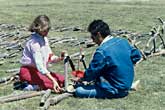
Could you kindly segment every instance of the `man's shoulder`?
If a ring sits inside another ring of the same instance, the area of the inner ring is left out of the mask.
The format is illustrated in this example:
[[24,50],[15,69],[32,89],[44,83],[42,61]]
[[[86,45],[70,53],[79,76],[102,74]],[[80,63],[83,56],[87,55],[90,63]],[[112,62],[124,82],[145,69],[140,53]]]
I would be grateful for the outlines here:
[[126,42],[128,41],[124,38],[120,37],[113,37],[113,38],[106,42],[104,46],[110,45],[108,46],[111,46],[122,42]]
[[108,51],[114,48],[119,48],[117,47],[121,48],[121,44],[125,43],[124,44],[128,41],[126,39],[119,37],[113,37],[113,38],[109,40],[102,45],[101,45],[96,49],[99,51]]

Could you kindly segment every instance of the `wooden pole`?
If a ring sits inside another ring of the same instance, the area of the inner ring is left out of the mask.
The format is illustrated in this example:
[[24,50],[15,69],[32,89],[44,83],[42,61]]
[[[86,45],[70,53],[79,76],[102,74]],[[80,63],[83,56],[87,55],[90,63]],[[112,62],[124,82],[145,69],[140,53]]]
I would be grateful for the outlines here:
[[[143,51],[135,44],[134,43],[134,47],[138,49],[141,53],[144,60],[148,59],[147,58]],[[132,43],[132,39],[130,39],[130,38],[126,36],[126,37],[130,43],[131,41]]]
[[165,43],[163,38],[159,33],[159,36],[162,42],[161,42],[163,46],[164,49],[165,47]]
[[58,95],[52,98],[49,98],[45,103],[44,107],[41,109],[46,110],[48,109],[50,105],[54,105],[61,101],[62,100],[68,97],[73,96],[73,94],[71,93],[65,93]]
[[84,58],[85,60],[85,56],[83,52],[80,60],[83,64],[85,70],[87,68],[86,65]]
[[68,60],[71,67],[72,71],[75,71],[76,70],[74,65],[70,57],[69,56]]
[[37,91],[33,92],[29,92],[16,95],[12,95],[1,97],[0,98],[0,103],[4,103],[9,102],[16,101],[24,99],[31,98],[37,96],[42,95],[46,92],[45,91],[35,92]]
[[64,72],[65,78],[64,87],[65,91],[67,91],[68,83],[68,61],[69,57],[66,53],[64,61]]
[[46,100],[47,100],[51,93],[51,90],[49,89],[47,90],[46,90],[44,95],[42,97],[40,102],[40,106],[44,106]]
[[147,57],[150,57],[162,55],[165,55],[165,49],[163,49],[158,52],[152,54]]
[[160,26],[158,26],[157,30],[156,28],[152,28],[154,29],[153,33],[154,32],[153,36],[149,39],[146,45],[146,47],[149,47],[151,40],[152,42],[155,38],[156,40],[156,38],[158,35],[160,30]]
[[81,69],[80,68],[80,60],[82,56],[82,48],[80,47],[80,43],[79,46],[79,50],[80,52],[78,61],[78,65],[77,70]]
[[0,84],[12,81],[14,79],[16,79],[14,78],[18,75],[17,71],[16,73],[14,73],[10,76],[5,77],[0,79]]

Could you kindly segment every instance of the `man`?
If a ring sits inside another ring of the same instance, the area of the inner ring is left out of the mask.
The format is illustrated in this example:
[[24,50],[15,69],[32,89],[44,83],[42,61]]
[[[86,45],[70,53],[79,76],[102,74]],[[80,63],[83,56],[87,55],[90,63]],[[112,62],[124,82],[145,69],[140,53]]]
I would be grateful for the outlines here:
[[90,63],[88,68],[85,70],[84,77],[76,81],[86,81],[88,82],[93,81],[95,82],[91,85],[86,85],[80,84],[76,85],[75,96],[79,97],[102,98],[119,98],[127,96],[132,84],[134,77],[134,64],[141,59],[141,55],[139,51],[130,45],[126,39],[111,36],[111,32],[108,25],[103,21],[101,20],[95,20],[88,25],[88,30],[91,34],[91,37],[94,43],[95,42],[99,46],[96,50]]

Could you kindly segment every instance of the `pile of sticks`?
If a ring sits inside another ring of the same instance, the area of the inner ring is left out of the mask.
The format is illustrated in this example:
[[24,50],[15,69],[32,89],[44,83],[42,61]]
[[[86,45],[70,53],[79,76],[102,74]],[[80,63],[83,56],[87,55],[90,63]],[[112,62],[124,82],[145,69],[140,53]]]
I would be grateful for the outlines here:
[[[47,110],[51,105],[55,105],[56,104],[62,100],[68,97],[74,96],[72,95],[74,94],[70,92],[67,92],[68,82],[68,78],[69,77],[65,77],[65,92],[61,94],[54,97],[50,97],[51,93],[51,90],[50,89],[43,91],[24,92],[19,94],[13,94],[5,96],[0,97],[0,104],[6,103],[9,102],[21,100],[34,97],[37,96],[41,96],[42,94],[42,97],[39,106],[40,104],[41,109],[43,110]],[[12,69],[10,70],[6,70],[6,72],[11,72],[12,74],[13,75],[3,78],[0,79],[0,84],[7,83],[5,82],[13,81],[16,77],[18,75],[19,69]],[[65,55],[64,65],[65,64],[66,64],[64,68],[65,74],[65,76],[67,76],[68,72],[67,62],[72,62],[70,58],[70,57],[74,58],[72,57],[79,57],[81,55],[80,52],[77,52],[77,53],[70,55],[72,56]],[[84,56],[82,53],[82,58],[80,59],[84,61]],[[73,65],[70,66],[73,68],[72,66],[75,66]]]
[[[118,35],[126,38],[135,48],[139,49],[142,55],[142,60],[141,58],[140,62],[147,59],[148,58],[155,56],[163,55],[164,57],[165,53],[165,40],[164,42],[165,36],[165,21],[164,21],[160,18],[158,16],[159,25],[156,25],[158,26],[152,28],[150,32],[147,34],[142,34],[132,33],[128,31],[125,31],[119,30],[115,32],[113,32],[114,35]],[[140,41],[136,42],[137,39],[143,37],[147,37],[145,36],[149,37],[148,36],[150,37],[144,41]],[[146,44],[142,50],[138,45],[142,42],[144,43],[142,44]]]
[[165,54],[164,52],[165,48],[165,43],[164,41],[165,37],[164,39],[165,35],[165,20],[164,22],[161,18],[157,18],[159,21],[160,23],[161,24],[156,27],[153,27],[150,32],[151,36],[147,42],[146,46],[144,47],[146,48],[150,48],[149,51],[145,52],[148,54],[146,55],[152,56],[157,55],[161,54],[159,55]]
[[[0,61],[3,61],[7,59],[14,58],[16,58],[21,55],[21,53],[24,47],[27,40],[28,39],[29,39],[30,34],[27,30],[27,27],[25,26],[19,25],[21,26],[17,26],[13,24],[0,24],[0,49],[1,47],[0,54]],[[49,37],[50,45],[53,49],[54,48],[58,45],[62,45],[66,44],[70,46],[74,47],[84,44],[82,45],[87,45],[92,41],[88,38],[90,37],[83,38],[85,37],[77,38],[69,36],[57,36],[55,37],[51,36]],[[60,32],[65,31],[83,31],[83,29],[82,28],[73,26],[74,27],[70,27],[64,28],[64,27],[56,29],[52,29],[52,31],[57,31],[59,30]],[[3,65],[3,63],[1,62],[0,64]]]

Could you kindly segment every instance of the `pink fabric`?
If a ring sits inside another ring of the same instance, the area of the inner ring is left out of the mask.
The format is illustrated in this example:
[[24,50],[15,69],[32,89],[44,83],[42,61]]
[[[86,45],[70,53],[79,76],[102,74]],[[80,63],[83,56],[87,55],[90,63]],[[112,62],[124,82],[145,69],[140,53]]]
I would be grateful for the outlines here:
[[[46,89],[52,89],[53,91],[53,84],[51,80],[46,76],[40,73],[36,68],[28,66],[22,66],[20,70],[20,74],[19,74],[21,82],[22,81],[26,81],[30,84],[40,85],[38,86],[45,90]],[[64,76],[60,74],[56,73],[51,73],[51,74],[58,83],[60,87],[63,87],[64,85]]]

